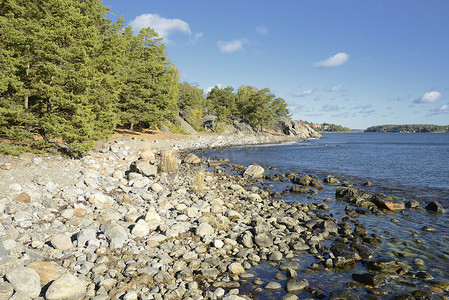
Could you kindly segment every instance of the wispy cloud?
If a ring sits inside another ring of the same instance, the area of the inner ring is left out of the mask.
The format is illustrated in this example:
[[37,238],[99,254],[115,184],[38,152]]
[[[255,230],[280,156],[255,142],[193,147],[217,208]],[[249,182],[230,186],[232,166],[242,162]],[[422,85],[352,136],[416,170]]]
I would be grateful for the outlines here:
[[241,39],[237,39],[230,41],[225,41],[227,42],[221,41],[217,41],[218,47],[221,53],[225,53],[228,54],[233,53],[237,51],[243,50],[243,45],[248,43],[249,42],[247,39],[243,38]]
[[327,112],[331,112],[340,111],[345,108],[343,105],[332,105],[326,104],[322,106],[321,111]]
[[301,91],[293,95],[295,97],[303,97],[308,96],[312,94],[313,94],[313,90],[309,89],[311,90],[307,90]]
[[198,42],[197,41],[203,37],[203,33],[201,32],[197,33],[195,33],[193,37],[188,43],[190,45],[194,45]]
[[213,86],[208,87],[204,90],[207,95],[214,87],[218,87],[220,89],[224,89],[226,86],[220,83],[217,84]]
[[341,90],[343,86],[344,85],[341,84],[334,86],[328,89],[329,92],[337,92]]
[[401,96],[390,98],[389,101],[402,101],[406,100],[410,98],[410,95],[401,95]]
[[256,32],[261,35],[267,35],[269,32],[266,26],[261,25],[256,27]]
[[342,52],[340,52],[322,61],[318,62],[313,65],[316,68],[330,68],[339,66],[344,64],[348,61],[350,56],[346,53]]
[[417,99],[416,98],[413,102],[417,104],[428,103],[433,103],[441,97],[441,95],[439,92],[433,91],[432,92],[428,92],[424,94],[421,98]]
[[444,105],[443,105],[436,109],[431,109],[427,115],[428,116],[438,115],[445,114],[449,114],[449,103]]

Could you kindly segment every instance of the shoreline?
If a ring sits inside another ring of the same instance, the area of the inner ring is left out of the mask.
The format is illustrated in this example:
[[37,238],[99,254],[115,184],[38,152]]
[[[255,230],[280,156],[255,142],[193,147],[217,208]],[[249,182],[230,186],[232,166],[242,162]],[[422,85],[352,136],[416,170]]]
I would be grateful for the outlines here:
[[[56,299],[59,285],[59,293],[79,295],[75,299],[89,298],[98,300],[121,297],[127,299],[248,299],[248,295],[284,295],[282,299],[298,299],[293,296],[318,298],[347,293],[346,289],[326,286],[323,291],[310,285],[304,275],[308,272],[332,272],[359,262],[361,258],[376,261],[371,249],[375,249],[378,237],[369,237],[362,224],[355,222],[350,228],[346,225],[349,218],[339,222],[327,214],[329,207],[325,200],[315,203],[286,203],[281,200],[271,198],[268,192],[256,186],[261,177],[257,172],[244,176],[227,174],[224,161],[184,161],[176,172],[153,172],[159,158],[158,152],[172,148],[182,152],[206,148],[194,146],[214,145],[224,147],[250,144],[239,136],[214,138],[213,142],[208,141],[208,134],[196,138],[173,136],[149,140],[128,136],[120,137],[97,146],[91,154],[78,160],[71,160],[53,156],[26,155],[16,158],[0,157],[0,174],[3,178],[0,188],[8,192],[0,197],[0,208],[2,219],[0,243],[0,273],[8,279],[3,283],[11,293],[29,293],[29,289],[15,283],[15,273],[34,274],[20,280],[33,287],[33,297],[38,292],[46,299]],[[261,280],[251,269],[263,263],[274,265],[279,271],[275,278]],[[323,243],[336,239],[345,244],[351,243],[356,237],[370,242],[356,251],[342,246],[329,250]],[[316,257],[316,261],[309,266],[300,267],[301,255],[306,253]],[[264,136],[253,138],[251,142],[293,141],[284,137],[271,139]],[[393,260],[399,271],[410,267],[399,261]],[[40,284],[29,282],[36,274],[40,280]],[[143,166],[137,165],[138,158],[149,163]],[[341,188],[340,194],[358,192]],[[209,165],[221,168],[208,170]],[[62,283],[75,282],[71,287]]]

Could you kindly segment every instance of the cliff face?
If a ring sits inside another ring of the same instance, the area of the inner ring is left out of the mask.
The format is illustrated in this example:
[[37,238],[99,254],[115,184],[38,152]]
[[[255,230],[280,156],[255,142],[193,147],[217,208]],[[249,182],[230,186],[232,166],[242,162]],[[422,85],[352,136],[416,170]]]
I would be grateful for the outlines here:
[[308,125],[302,122],[293,120],[288,118],[281,118],[280,120],[273,124],[271,129],[277,133],[281,133],[287,135],[293,136],[297,136],[303,138],[322,138],[322,135],[317,132]]
[[[270,133],[274,135],[282,135],[298,137],[302,139],[315,138],[322,138],[322,135],[317,132],[307,124],[284,117],[280,119],[268,127],[262,132],[255,127],[251,122],[243,118],[234,121],[230,124],[219,122],[217,122],[217,116],[208,115],[203,118],[203,127],[210,132],[217,132],[225,134],[234,134],[257,135],[263,135],[266,133]],[[186,122],[185,118],[181,114],[176,118],[183,131],[192,134],[196,133],[195,129]],[[220,131],[217,131],[218,127]]]

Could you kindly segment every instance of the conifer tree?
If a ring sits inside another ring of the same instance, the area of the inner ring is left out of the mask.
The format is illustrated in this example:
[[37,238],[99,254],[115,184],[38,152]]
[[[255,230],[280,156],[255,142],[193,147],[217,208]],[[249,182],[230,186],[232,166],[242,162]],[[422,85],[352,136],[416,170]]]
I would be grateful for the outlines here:
[[128,126],[132,131],[135,125],[144,126],[158,125],[164,120],[170,118],[172,114],[171,110],[176,107],[177,91],[177,86],[179,79],[177,72],[167,59],[167,55],[165,52],[165,47],[161,42],[162,40],[152,28],[143,28],[138,35],[134,35],[130,27],[127,27],[124,33],[124,37],[126,41],[126,56],[127,58],[123,80],[122,90],[120,96],[119,108],[122,126]]
[[115,61],[105,65],[105,59],[112,54],[105,52],[106,42],[109,38],[110,22],[105,16],[107,11],[100,0],[73,1],[67,0],[9,0],[3,2],[1,8],[1,21],[0,34],[2,38],[1,51],[3,57],[14,57],[9,63],[2,63],[0,82],[1,131],[13,139],[19,135],[10,129],[14,128],[30,136],[37,133],[43,138],[42,144],[51,144],[66,150],[70,155],[82,154],[91,148],[95,140],[109,135],[116,124],[113,110],[114,98],[117,93],[111,85],[112,79],[118,65]]

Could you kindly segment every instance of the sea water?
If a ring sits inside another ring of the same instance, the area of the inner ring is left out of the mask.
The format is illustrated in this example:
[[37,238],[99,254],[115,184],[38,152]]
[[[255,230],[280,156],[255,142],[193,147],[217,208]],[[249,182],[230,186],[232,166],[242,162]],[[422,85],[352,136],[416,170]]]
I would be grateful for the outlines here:
[[[218,151],[208,151],[205,156],[227,158],[233,163],[246,166],[252,163],[256,163],[266,167],[267,173],[293,173],[315,175],[321,180],[329,175],[337,177],[341,182],[345,181],[361,185],[366,181],[370,181],[371,187],[363,187],[369,192],[380,192],[397,197],[398,201],[418,200],[423,207],[431,201],[439,201],[448,212],[445,214],[437,214],[422,210],[406,210],[402,212],[391,212],[380,216],[372,215],[361,215],[357,221],[367,226],[367,230],[382,237],[383,242],[376,251],[377,259],[406,254],[400,259],[413,267],[413,259],[418,258],[424,260],[424,266],[414,269],[430,272],[436,279],[449,280],[449,133],[327,133],[320,139],[284,144],[225,148]],[[322,271],[317,274],[299,274],[308,279],[311,285],[322,286],[324,291],[328,293],[334,289],[345,288],[353,272],[366,273],[365,267],[359,263],[354,269],[339,273]],[[335,197],[335,187],[327,186],[315,196],[291,194],[282,197],[285,201],[320,202],[329,197]],[[395,286],[389,285],[390,293],[407,292],[426,287],[425,282],[408,279],[408,284]],[[272,280],[277,270],[265,264],[262,264],[253,271],[266,280]],[[328,203],[331,209],[329,213],[340,219],[345,213],[344,209],[347,203],[337,200]],[[288,188],[289,184],[277,182],[265,182],[273,191],[281,191]],[[298,257],[303,269],[316,260],[308,254]],[[260,295],[260,299],[275,299],[286,292],[280,291],[275,294],[264,292]],[[437,232],[423,232],[422,226],[434,227]],[[359,289],[359,293],[363,295],[364,291]]]

